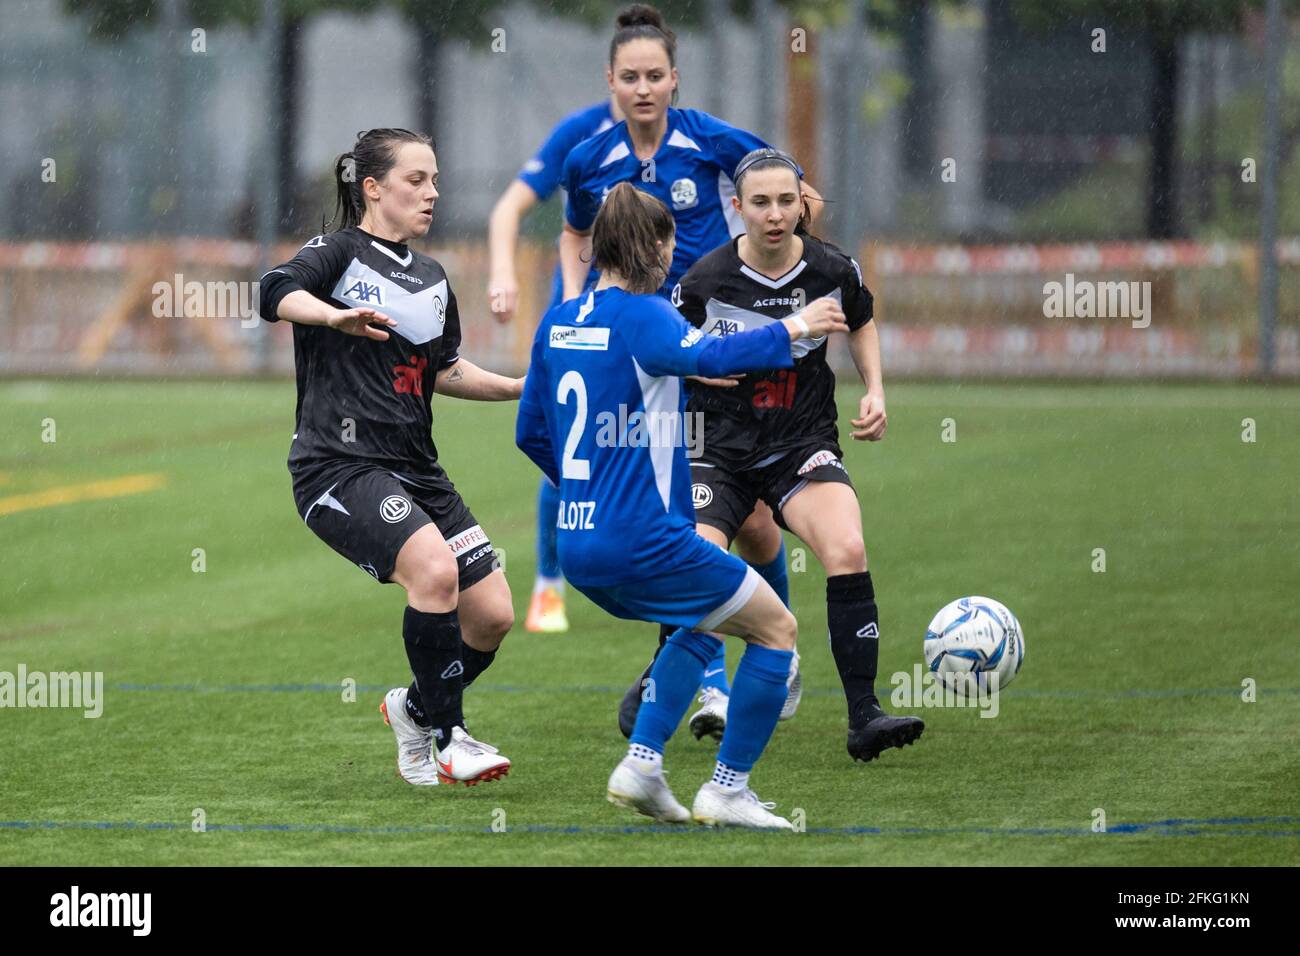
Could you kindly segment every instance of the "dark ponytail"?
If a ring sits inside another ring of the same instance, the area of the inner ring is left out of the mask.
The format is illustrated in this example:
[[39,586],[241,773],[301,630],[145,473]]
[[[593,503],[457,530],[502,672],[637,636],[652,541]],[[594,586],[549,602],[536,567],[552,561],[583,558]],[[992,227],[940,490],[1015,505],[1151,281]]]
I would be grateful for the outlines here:
[[365,199],[361,186],[367,178],[382,180],[395,165],[399,146],[403,143],[422,143],[433,148],[430,136],[399,128],[380,128],[360,132],[352,149],[340,155],[335,162],[336,205],[334,215],[329,221],[322,224],[322,232],[334,225],[334,231],[358,225],[365,214]]
[[667,270],[660,257],[659,244],[668,242],[674,235],[675,223],[669,209],[657,198],[626,183],[620,183],[613,188],[605,199],[594,221],[592,250],[596,268],[600,271],[614,273],[626,283],[627,291],[636,294],[655,293],[665,281]]
[[[650,4],[634,3],[620,12],[616,18],[615,31],[609,48],[609,66],[611,71],[618,48],[631,41],[642,38],[652,39],[662,44],[668,57],[670,69],[675,69],[677,45],[675,33],[669,29],[660,11]],[[679,90],[673,89],[672,104],[676,105]]]

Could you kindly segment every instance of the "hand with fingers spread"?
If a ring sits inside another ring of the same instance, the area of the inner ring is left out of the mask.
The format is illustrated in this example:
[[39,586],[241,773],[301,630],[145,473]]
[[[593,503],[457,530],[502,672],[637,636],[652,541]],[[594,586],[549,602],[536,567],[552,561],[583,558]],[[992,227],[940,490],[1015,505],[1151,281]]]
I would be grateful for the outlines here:
[[369,308],[355,308],[344,310],[337,310],[325,321],[327,326],[343,333],[371,339],[377,341],[387,341],[389,337],[388,333],[377,326],[395,328],[396,322],[385,314]]

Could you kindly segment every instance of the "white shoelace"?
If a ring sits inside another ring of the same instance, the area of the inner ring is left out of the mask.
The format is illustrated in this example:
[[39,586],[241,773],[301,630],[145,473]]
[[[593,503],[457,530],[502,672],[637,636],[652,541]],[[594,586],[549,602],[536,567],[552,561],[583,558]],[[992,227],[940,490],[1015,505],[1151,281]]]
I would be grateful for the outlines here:
[[776,806],[776,802],[766,802],[762,801],[757,797],[756,793],[747,787],[745,793],[749,800],[766,810],[770,811],[774,810]]

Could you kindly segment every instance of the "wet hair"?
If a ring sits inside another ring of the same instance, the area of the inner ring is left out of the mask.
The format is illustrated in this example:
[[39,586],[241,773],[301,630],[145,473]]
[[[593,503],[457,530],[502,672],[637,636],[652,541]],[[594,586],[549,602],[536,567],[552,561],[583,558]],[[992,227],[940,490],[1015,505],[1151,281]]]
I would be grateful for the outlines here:
[[[750,172],[767,169],[784,168],[794,173],[797,181],[803,180],[798,165],[790,154],[776,148],[761,148],[746,154],[737,165],[732,177],[738,198],[743,199],[743,181]],[[795,229],[796,234],[808,234],[812,216],[808,200],[800,196],[801,214]]]
[[[661,12],[652,5],[635,3],[620,12],[616,18],[615,29],[609,52],[609,66],[612,71],[618,49],[626,43],[643,38],[655,40],[664,47],[671,69],[675,68],[677,43],[675,33],[668,28]],[[676,104],[679,90],[673,89],[672,104]]]
[[592,244],[595,267],[599,270],[616,274],[624,280],[628,291],[637,294],[655,293],[666,279],[667,269],[661,261],[658,244],[668,242],[675,234],[675,223],[670,211],[659,199],[626,183],[620,183],[613,188],[605,199],[594,221]]
[[340,155],[335,162],[336,205],[333,217],[322,225],[322,232],[337,222],[334,231],[358,225],[365,213],[365,198],[360,187],[368,177],[381,181],[395,165],[400,145],[406,143],[421,143],[433,148],[432,137],[401,128],[379,128],[360,132],[352,149]]

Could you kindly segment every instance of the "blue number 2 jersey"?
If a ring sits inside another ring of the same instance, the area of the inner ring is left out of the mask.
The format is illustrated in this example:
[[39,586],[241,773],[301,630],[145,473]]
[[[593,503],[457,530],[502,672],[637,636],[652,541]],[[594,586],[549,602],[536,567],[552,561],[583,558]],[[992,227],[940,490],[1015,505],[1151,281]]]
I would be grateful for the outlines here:
[[692,328],[666,300],[656,295],[635,295],[610,287],[572,300],[548,311],[538,328],[517,420],[516,443],[560,489],[557,542],[561,568],[574,585],[606,586],[631,582],[668,571],[684,544],[696,539],[686,440],[684,391],[679,376],[717,377],[747,370],[792,367],[790,336],[781,322],[721,339]]

